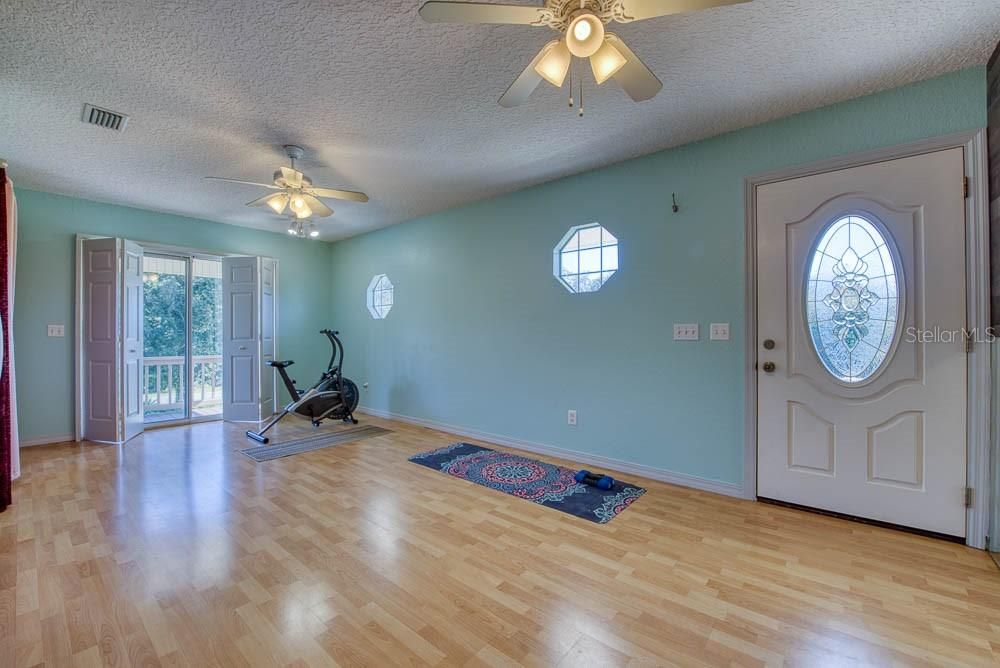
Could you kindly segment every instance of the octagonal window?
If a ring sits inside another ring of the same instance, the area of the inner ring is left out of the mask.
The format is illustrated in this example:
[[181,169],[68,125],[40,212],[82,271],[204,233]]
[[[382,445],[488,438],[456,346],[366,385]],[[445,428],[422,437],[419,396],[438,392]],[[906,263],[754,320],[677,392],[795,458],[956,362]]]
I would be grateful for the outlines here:
[[394,287],[387,275],[381,274],[373,277],[367,289],[367,307],[371,315],[375,319],[383,319],[387,316],[393,305],[393,293]]
[[553,254],[553,274],[565,288],[574,293],[594,292],[600,289],[618,270],[618,239],[597,223],[572,227],[555,248]]

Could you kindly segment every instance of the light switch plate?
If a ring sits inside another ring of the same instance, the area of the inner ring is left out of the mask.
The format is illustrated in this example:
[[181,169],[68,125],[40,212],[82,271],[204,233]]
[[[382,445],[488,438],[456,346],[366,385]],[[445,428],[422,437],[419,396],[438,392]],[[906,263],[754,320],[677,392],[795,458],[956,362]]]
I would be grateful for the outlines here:
[[53,325],[51,324],[47,326],[47,337],[65,337],[65,329],[64,325]]
[[673,340],[688,340],[695,341],[699,339],[699,325],[695,323],[681,324],[673,324]]
[[710,328],[710,340],[730,340],[730,328],[729,323],[711,323]]

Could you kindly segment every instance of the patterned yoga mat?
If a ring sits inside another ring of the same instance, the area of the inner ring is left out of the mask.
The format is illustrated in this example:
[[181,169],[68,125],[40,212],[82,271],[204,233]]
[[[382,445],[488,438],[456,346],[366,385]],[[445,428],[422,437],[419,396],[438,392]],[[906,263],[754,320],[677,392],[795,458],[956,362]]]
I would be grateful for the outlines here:
[[598,523],[607,523],[626,508],[647,490],[617,481],[611,490],[603,490],[576,482],[574,478],[575,470],[516,455],[466,443],[457,443],[446,447],[412,456],[409,461],[552,508]]

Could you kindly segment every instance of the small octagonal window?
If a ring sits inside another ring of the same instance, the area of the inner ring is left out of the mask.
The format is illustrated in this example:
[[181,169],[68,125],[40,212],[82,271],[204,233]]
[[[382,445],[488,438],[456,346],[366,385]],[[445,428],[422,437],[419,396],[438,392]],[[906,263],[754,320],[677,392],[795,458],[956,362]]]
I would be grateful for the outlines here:
[[375,319],[383,319],[387,316],[393,305],[393,293],[394,287],[387,275],[381,274],[373,277],[367,289],[367,307],[371,315]]
[[565,288],[574,293],[594,292],[600,289],[618,269],[618,239],[597,223],[572,227],[555,248],[553,254],[553,274]]

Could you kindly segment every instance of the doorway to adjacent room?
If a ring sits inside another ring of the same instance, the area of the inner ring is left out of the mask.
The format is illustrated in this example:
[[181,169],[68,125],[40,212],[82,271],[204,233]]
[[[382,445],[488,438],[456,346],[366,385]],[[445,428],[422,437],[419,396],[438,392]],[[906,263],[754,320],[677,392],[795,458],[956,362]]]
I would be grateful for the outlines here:
[[188,257],[147,252],[143,258],[143,331],[144,335],[143,380],[144,419],[147,425],[186,420],[196,421],[218,419],[222,416],[223,385],[222,380],[222,264],[220,258]]

